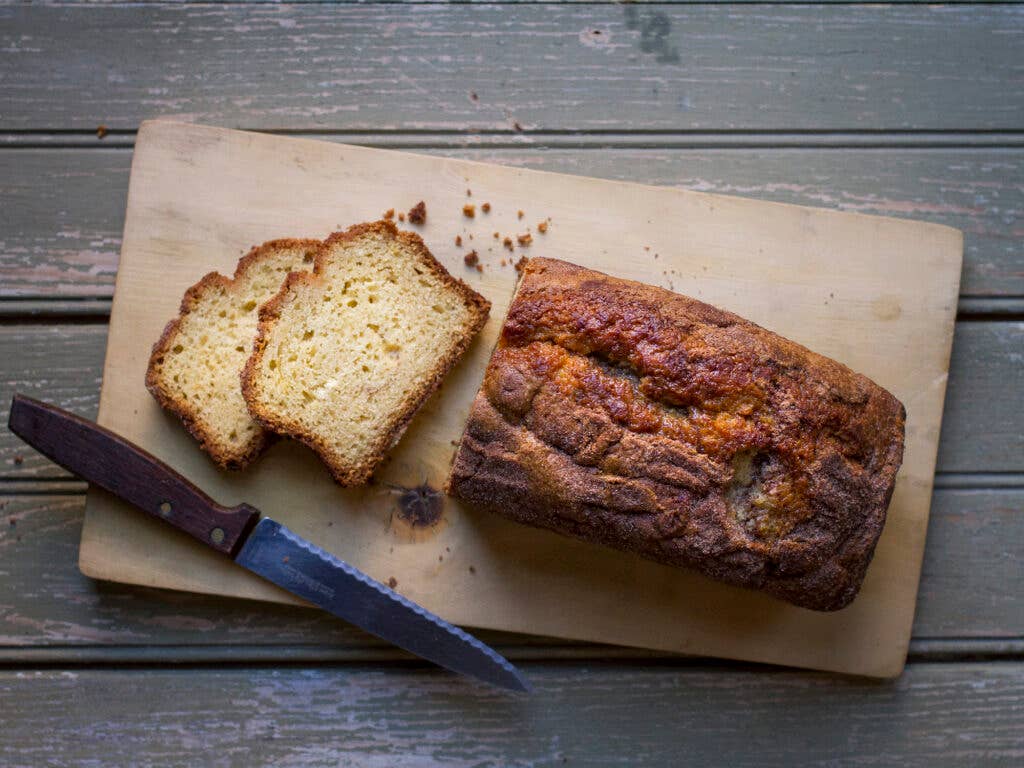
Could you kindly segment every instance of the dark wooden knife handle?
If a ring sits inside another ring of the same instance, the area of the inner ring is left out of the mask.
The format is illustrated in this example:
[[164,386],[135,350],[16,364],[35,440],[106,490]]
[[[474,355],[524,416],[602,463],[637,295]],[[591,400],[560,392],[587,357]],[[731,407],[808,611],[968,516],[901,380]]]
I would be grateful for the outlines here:
[[8,426],[11,431],[48,458],[77,475],[183,531],[222,553],[234,556],[260,515],[256,509],[244,504],[231,508],[219,505],[179,474],[149,453],[111,431],[52,405],[16,394],[12,402]]

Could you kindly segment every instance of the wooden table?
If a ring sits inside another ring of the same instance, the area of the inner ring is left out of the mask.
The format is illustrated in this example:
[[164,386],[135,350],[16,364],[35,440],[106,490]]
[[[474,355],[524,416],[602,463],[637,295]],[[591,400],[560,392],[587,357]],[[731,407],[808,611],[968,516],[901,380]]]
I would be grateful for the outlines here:
[[490,633],[484,637],[522,665],[538,690],[531,698],[513,698],[467,684],[312,612],[89,582],[75,567],[85,487],[3,433],[0,440],[0,765],[240,765],[1020,765],[1024,758],[1024,73],[1024,6],[954,5],[498,4],[268,4],[0,5],[0,396],[19,391],[95,416],[134,133],[141,119],[162,115],[248,128],[935,221],[962,228],[967,238],[962,288],[928,543],[909,666],[891,683]]

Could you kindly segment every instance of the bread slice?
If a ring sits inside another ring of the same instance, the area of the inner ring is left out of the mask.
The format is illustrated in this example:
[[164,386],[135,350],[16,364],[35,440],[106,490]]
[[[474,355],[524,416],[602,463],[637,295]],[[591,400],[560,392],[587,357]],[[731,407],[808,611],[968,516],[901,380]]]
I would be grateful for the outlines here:
[[349,486],[367,482],[389,448],[398,441],[416,411],[437,388],[488,318],[489,302],[443,268],[416,234],[398,231],[390,221],[357,225],[329,237],[317,256],[313,273],[291,274],[276,297],[261,308],[258,336],[242,377],[242,389],[251,413],[265,428],[301,440],[320,455],[339,484]]
[[315,240],[283,239],[268,242],[253,249],[238,262],[233,279],[212,271],[187,290],[181,303],[179,316],[168,323],[161,337],[153,348],[146,375],[146,386],[163,407],[176,414],[215,462],[224,468],[237,469],[248,465],[267,446],[271,437],[250,415],[242,397],[239,377],[250,355],[257,328],[259,305],[276,295],[288,273],[311,268],[321,243]]

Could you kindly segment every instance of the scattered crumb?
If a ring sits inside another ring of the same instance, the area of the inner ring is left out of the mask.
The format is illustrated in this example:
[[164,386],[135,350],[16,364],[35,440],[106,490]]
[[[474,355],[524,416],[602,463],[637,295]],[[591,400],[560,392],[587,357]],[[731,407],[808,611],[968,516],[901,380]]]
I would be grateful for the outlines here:
[[414,225],[420,225],[424,224],[427,216],[426,206],[422,200],[409,210],[408,217],[409,222]]
[[527,259],[524,255],[516,262],[515,267],[517,273],[521,273],[524,269],[526,265]]
[[538,232],[545,235],[548,229],[548,224],[545,220],[537,224],[537,228]]
[[466,191],[466,195],[468,196],[472,196],[472,190],[467,188]]
[[472,234],[470,233],[468,236],[470,240],[472,240],[474,239]]
[[333,521],[328,521],[327,526],[329,527],[333,527]]
[[101,124],[96,128],[96,134],[99,139],[103,139],[108,133],[108,130],[106,126]]
[[502,267],[504,267],[508,264],[507,263],[506,259],[502,258],[500,263]]
[[475,566],[471,565],[468,568],[468,569],[471,574],[475,574],[476,572]]
[[524,211],[522,210],[518,210],[517,213],[518,219],[523,219],[524,215]]
[[455,440],[451,440],[450,443],[453,447],[457,447],[459,446],[459,442]]
[[512,251],[514,246],[511,237],[505,237],[503,241],[503,245],[510,251]]
[[462,240],[461,235],[457,235],[455,238],[455,244],[458,248],[462,246]]
[[439,562],[443,562],[443,555],[439,555],[438,558]]
[[527,233],[517,236],[517,241],[520,246],[524,247],[529,246],[532,242],[532,236],[528,231]]
[[394,219],[395,213],[394,208],[391,208],[384,212],[382,219],[390,221]]
[[13,516],[9,518],[9,524],[11,528],[16,527],[17,523],[17,518]]
[[15,455],[13,460],[15,465],[19,465],[23,464],[24,459],[22,455],[18,454],[19,455]]
[[491,204],[488,202],[484,202],[481,206],[481,210],[485,213],[489,213],[491,209]]
[[521,124],[517,121],[513,121],[513,129],[518,132],[524,131],[523,130],[523,128]]
[[475,269],[479,272],[477,273],[482,273],[483,271],[483,265],[482,265],[478,263],[478,264],[475,265]]
[[465,217],[471,218],[475,218],[475,205],[469,204],[463,205],[463,213]]
[[470,91],[469,96],[470,100],[474,102],[478,101],[478,94],[474,91]]
[[493,238],[495,239],[499,239],[500,237],[500,236],[499,232],[495,231],[493,234]]
[[644,251],[650,251],[650,247],[648,246],[644,246]]
[[391,576],[388,580],[388,585],[391,589],[395,589],[397,587],[398,583],[397,579],[393,576]]
[[398,218],[400,222],[404,222],[405,220],[405,214],[403,213],[398,213]]
[[470,267],[477,266],[479,261],[477,250],[473,250],[468,253],[464,255],[464,261],[465,265]]

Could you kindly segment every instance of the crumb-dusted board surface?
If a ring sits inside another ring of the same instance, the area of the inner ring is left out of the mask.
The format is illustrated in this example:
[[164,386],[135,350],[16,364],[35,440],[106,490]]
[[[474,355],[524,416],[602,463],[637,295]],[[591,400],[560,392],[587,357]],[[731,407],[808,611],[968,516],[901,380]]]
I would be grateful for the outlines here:
[[[963,251],[960,232],[941,226],[222,129],[154,120],[143,125],[136,144],[98,420],[165,460],[222,503],[248,502],[419,603],[458,624],[879,676],[893,676],[902,670],[910,633],[925,537]],[[906,452],[886,526],[860,595],[847,610],[820,614],[609,549],[526,527],[473,509],[438,493],[516,282],[510,261],[524,254],[560,258],[622,277],[669,287],[733,311],[866,374],[895,393],[908,408]],[[406,210],[422,198],[428,205],[427,223],[418,230],[438,259],[493,302],[491,319],[466,356],[415,420],[372,486],[339,489],[311,451],[283,440],[244,473],[219,472],[174,418],[160,410],[143,385],[149,351],[188,286],[212,269],[229,275],[244,249],[277,236],[322,236],[348,224],[378,218],[386,209]],[[293,598],[101,491],[91,489],[80,551],[81,570],[94,578],[278,602]],[[510,254],[492,234],[514,237],[533,228],[533,243]],[[409,522],[426,509],[440,512],[438,523],[421,527]],[[483,272],[465,267],[462,255],[472,248],[480,253]],[[467,202],[478,206],[472,220],[461,213]],[[547,234],[537,233],[536,223],[551,217]]]

